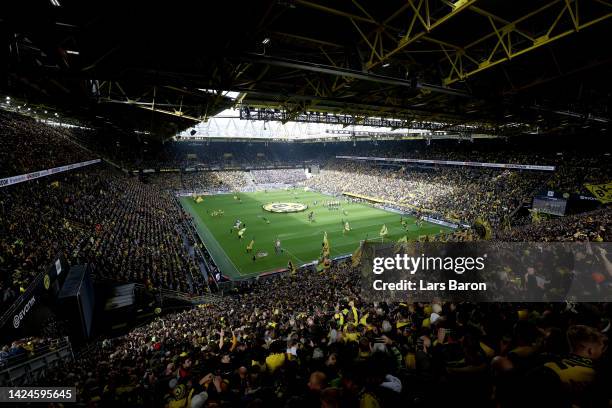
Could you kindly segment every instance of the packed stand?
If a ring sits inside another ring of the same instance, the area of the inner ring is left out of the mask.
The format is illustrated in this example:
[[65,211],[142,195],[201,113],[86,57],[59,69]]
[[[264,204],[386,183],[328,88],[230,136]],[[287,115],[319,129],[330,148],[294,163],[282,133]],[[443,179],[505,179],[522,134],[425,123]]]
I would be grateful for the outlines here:
[[0,165],[0,178],[13,176],[93,159],[93,155],[83,150],[69,140],[71,136],[71,129],[48,125],[33,118],[8,111],[0,110]]
[[199,293],[202,289],[202,277],[192,257],[187,254],[178,228],[187,218],[187,214],[177,206],[170,194],[152,185],[147,185],[134,178],[120,176],[113,178],[111,174],[105,174],[106,190],[98,197],[88,213],[75,214],[76,221],[83,224],[93,226],[95,234],[79,241],[73,248],[73,257],[80,263],[93,261],[101,277],[131,282],[141,282],[154,287],[160,287],[188,293]]
[[306,175],[304,169],[285,169],[263,170],[251,170],[249,174],[252,178],[255,184],[282,184],[293,185],[299,182],[306,180]]
[[528,242],[538,241],[553,242],[587,241],[592,242],[612,242],[612,207],[608,206],[598,210],[586,213],[557,218],[501,231],[497,232],[497,239],[501,241]]
[[543,184],[547,176],[536,172],[523,172],[506,170],[445,167],[420,168],[416,167],[389,168],[377,167],[369,164],[344,161],[337,161],[321,170],[320,174],[309,179],[304,185],[317,190],[338,194],[346,192],[387,200],[424,212],[432,212],[443,215],[446,219],[471,223],[482,217],[486,219],[493,225],[498,225],[526,198],[533,194],[534,189]]
[[207,286],[195,260],[187,252],[180,229],[188,216],[175,202],[170,194],[155,186],[145,184],[134,177],[126,176],[98,164],[92,167],[1,188],[0,204],[0,291],[2,304],[8,304],[23,292],[33,278],[48,267],[58,254],[63,253],[73,264],[95,262],[100,277],[124,281],[131,281],[191,293],[201,293]]
[[[508,407],[523,406],[553,406],[562,401],[579,406],[604,406],[610,398],[610,355],[604,353],[610,329],[610,306],[605,304],[573,304],[367,303],[360,300],[358,271],[343,262],[323,274],[305,271],[298,276],[284,276],[247,283],[235,294],[197,308],[159,318],[121,338],[104,341],[94,354],[53,371],[46,380],[45,385],[75,385],[81,401],[135,406],[182,407],[349,407],[444,406]],[[579,371],[563,371],[575,366]]]

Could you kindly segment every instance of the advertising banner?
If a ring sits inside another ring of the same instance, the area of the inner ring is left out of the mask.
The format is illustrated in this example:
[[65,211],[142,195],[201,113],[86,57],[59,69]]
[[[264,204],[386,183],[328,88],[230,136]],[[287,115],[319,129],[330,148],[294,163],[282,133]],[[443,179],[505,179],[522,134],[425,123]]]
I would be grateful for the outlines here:
[[101,162],[100,158],[93,160],[77,163],[44,170],[29,173],[0,179],[0,187],[4,187],[15,184],[51,175],[83,167]]
[[385,158],[377,157],[342,156],[336,156],[336,158],[341,159],[364,161],[382,161],[387,162],[410,163],[435,164],[480,167],[526,170],[551,171],[555,171],[555,166],[533,165],[514,164],[494,163],[463,161],[428,160],[422,159]]
[[46,272],[40,273],[26,289],[0,317],[0,338],[4,339],[13,337],[24,336],[34,333],[39,329],[37,325],[40,316],[37,316],[36,309],[48,305],[50,300],[56,295],[59,289],[58,282],[62,282],[69,267],[63,256],[60,256],[50,265]]

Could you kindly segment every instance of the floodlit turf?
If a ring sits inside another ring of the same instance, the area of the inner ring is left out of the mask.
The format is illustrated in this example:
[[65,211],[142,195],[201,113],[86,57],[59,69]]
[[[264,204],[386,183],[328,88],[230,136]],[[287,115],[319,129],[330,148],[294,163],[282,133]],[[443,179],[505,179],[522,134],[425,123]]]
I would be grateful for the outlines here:
[[[182,197],[180,201],[186,210],[193,215],[198,232],[223,274],[233,278],[242,278],[286,268],[290,258],[297,266],[317,259],[320,255],[324,232],[327,232],[332,257],[353,253],[363,239],[381,240],[379,233],[384,223],[389,231],[384,241],[397,240],[406,234],[409,239],[415,239],[419,236],[437,234],[448,229],[438,225],[426,222],[419,228],[412,217],[403,217],[409,221],[407,231],[401,226],[399,214],[357,203],[347,203],[343,198],[339,199],[314,192],[300,189],[250,193],[239,193],[240,201],[234,199],[234,194],[223,194],[204,197],[204,202],[196,203],[192,197]],[[295,213],[270,213],[261,207],[269,202],[294,202],[309,205],[306,211]],[[238,239],[237,231],[232,228],[237,218],[247,225],[243,240]],[[340,210],[329,210],[323,203],[330,200],[341,200]],[[274,242],[277,237],[282,241],[283,253],[275,255]],[[259,251],[267,252],[267,256],[252,261],[253,254]],[[351,231],[343,234],[342,219],[349,222]],[[255,241],[253,253],[248,254],[245,249],[251,240]],[[224,215],[215,217],[210,214],[217,210],[224,210]],[[314,222],[307,221],[309,211],[314,211]],[[271,222],[266,223],[264,216]]]

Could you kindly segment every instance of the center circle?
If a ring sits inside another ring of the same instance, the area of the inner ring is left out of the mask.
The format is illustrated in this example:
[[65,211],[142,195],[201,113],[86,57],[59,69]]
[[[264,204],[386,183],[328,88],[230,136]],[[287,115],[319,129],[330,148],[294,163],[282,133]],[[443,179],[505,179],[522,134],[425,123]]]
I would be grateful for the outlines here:
[[263,204],[263,209],[270,212],[277,213],[289,213],[305,211],[308,207],[307,205],[299,203],[285,202],[275,202],[271,203]]

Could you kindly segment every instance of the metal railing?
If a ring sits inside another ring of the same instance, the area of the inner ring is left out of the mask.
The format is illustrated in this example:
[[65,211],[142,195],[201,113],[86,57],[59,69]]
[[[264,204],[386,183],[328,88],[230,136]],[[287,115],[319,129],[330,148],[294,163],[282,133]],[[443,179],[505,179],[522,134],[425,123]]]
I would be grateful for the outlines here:
[[49,345],[33,351],[28,354],[12,357],[0,362],[0,385],[13,385],[36,384],[37,380],[45,376],[47,371],[60,361],[67,360],[74,360],[74,356],[71,344],[67,336],[59,339],[54,339]]

